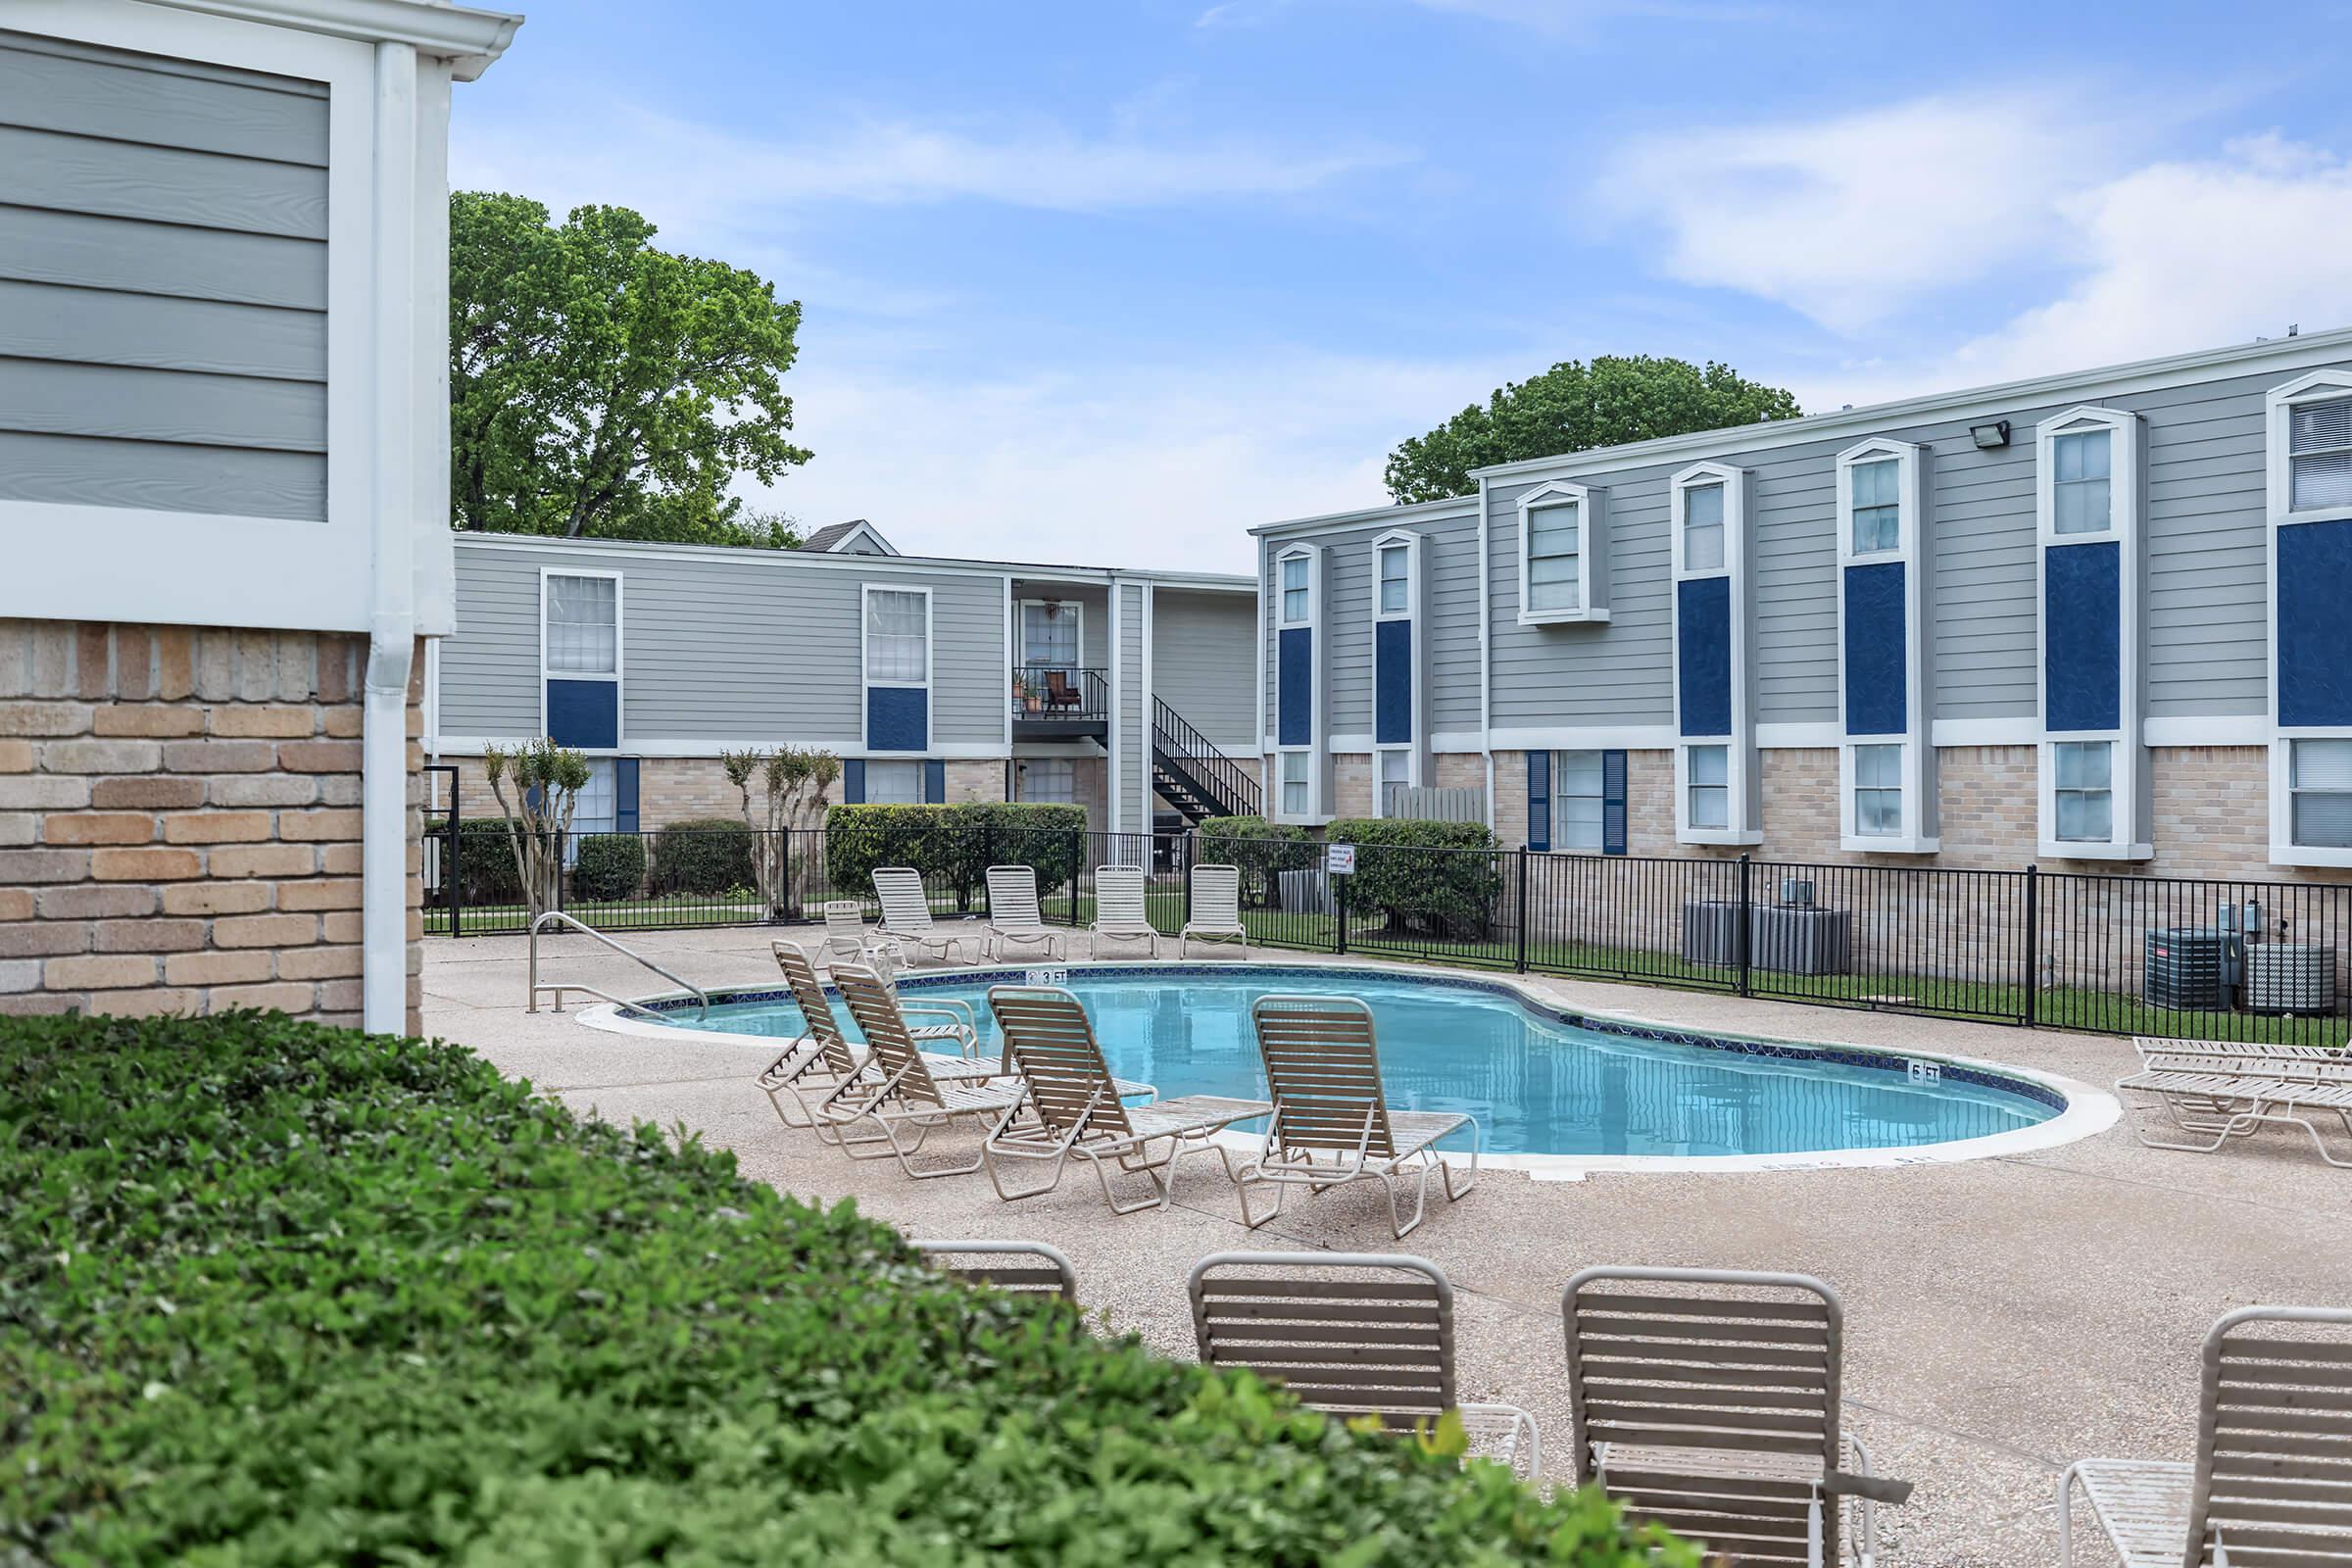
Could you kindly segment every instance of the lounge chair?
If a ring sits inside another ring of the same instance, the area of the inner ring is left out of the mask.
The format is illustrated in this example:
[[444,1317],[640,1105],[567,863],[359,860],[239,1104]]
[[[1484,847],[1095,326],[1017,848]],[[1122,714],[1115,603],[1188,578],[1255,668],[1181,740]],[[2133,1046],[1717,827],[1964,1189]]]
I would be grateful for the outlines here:
[[[879,1075],[842,1034],[809,955],[788,942],[776,941],[770,947],[787,987],[804,1016],[805,1033],[759,1077],[785,1127],[814,1129],[822,1141],[833,1142],[834,1129],[818,1115],[819,1106],[862,1071],[877,1082]],[[909,1029],[936,1081],[968,1083],[1001,1080],[1008,1076],[1002,1062],[978,1058],[976,1023],[963,1004],[943,1001],[902,1004],[902,1011],[933,1019]]]
[[[2352,1160],[2331,1153],[2314,1117],[2331,1115],[2352,1137],[2352,1059],[2321,1048],[2237,1046],[2218,1050],[2215,1043],[2140,1040],[2141,1070],[2117,1082],[2118,1096],[2134,1109],[2133,1134],[2147,1147],[2204,1152],[2221,1149],[2230,1139],[2248,1136],[2267,1124],[2301,1128],[2327,1164],[2352,1169]],[[2143,1123],[2159,1108],[2180,1136],[2153,1137]]]
[[[1372,1014],[1365,1003],[1349,998],[1271,995],[1254,1003],[1252,1016],[1269,1088],[1276,1102],[1260,1152],[1242,1171],[1239,1185],[1245,1222],[1253,1229],[1279,1214],[1285,1186],[1306,1186],[1314,1193],[1358,1180],[1379,1180],[1388,1196],[1394,1233],[1400,1240],[1423,1221],[1431,1171],[1440,1172],[1447,1200],[1457,1200],[1475,1186],[1482,1136],[1475,1118],[1463,1112],[1395,1111],[1387,1103],[1380,1076]],[[1451,1165],[1435,1147],[1466,1127],[1470,1137],[1468,1177],[1456,1188]],[[1250,1215],[1249,1191],[1259,1183],[1275,1185],[1275,1204],[1263,1215]],[[1398,1182],[1410,1178],[1416,1180],[1414,1214],[1405,1220],[1398,1207]]]
[[1065,933],[1045,923],[1040,906],[1036,872],[1032,865],[991,865],[986,871],[989,905],[987,957],[1004,959],[1008,947],[1034,947],[1041,956],[1066,956]]
[[915,1240],[909,1244],[943,1270],[970,1284],[988,1286],[1021,1296],[1053,1296],[1075,1306],[1077,1302],[1076,1274],[1070,1259],[1057,1249],[1044,1242],[982,1240]]
[[1143,867],[1104,865],[1095,870],[1095,917],[1090,927],[1090,956],[1100,957],[1102,941],[1144,941],[1152,958],[1157,958],[1160,935],[1147,914],[1147,873]]
[[1239,906],[1240,871],[1237,866],[1226,864],[1200,864],[1191,868],[1188,915],[1179,933],[1179,960],[1188,955],[1189,945],[1194,940],[1220,943],[1239,940],[1244,960],[1249,958],[1249,933],[1242,920]]
[[1803,1275],[1692,1269],[1597,1267],[1576,1273],[1562,1293],[1576,1484],[1597,1484],[1636,1519],[1650,1520],[1746,1563],[1833,1568],[1841,1561],[1842,1498],[1858,1499],[1862,1520],[1855,1561],[1870,1568],[1876,1560],[1876,1504],[1904,1501],[1912,1486],[1873,1475],[1865,1445],[1840,1427],[1842,1307],[1831,1287]]
[[[2103,1459],[2078,1460],[2061,1476],[2058,1491],[2061,1568],[2072,1563],[2073,1494],[2079,1485],[2125,1568],[2317,1567],[2352,1562],[2352,1309],[2255,1305],[2225,1313],[2206,1336],[2196,1456],[2192,1462]],[[2277,1332],[2283,1325],[2325,1326],[2309,1337]]]
[[871,880],[882,907],[881,936],[896,940],[918,956],[931,956],[943,962],[968,961],[956,958],[956,948],[969,943],[977,955],[985,946],[976,934],[945,930],[935,924],[919,872],[912,867],[882,867],[872,870]]
[[[1230,1180],[1235,1171],[1229,1152],[1213,1141],[1216,1133],[1273,1110],[1270,1102],[1201,1094],[1131,1107],[1121,1096],[1150,1088],[1112,1079],[1083,1006],[1073,994],[1055,987],[995,986],[987,999],[1004,1038],[1007,1060],[1019,1070],[1028,1093],[1023,1112],[993,1131],[983,1148],[987,1169],[1000,1197],[1008,1200],[1042,1195],[1057,1188],[1071,1154],[1087,1161],[1097,1173],[1106,1202],[1117,1215],[1170,1204],[1179,1161],[1188,1153],[1216,1152]],[[1005,1190],[1001,1164],[1010,1161],[1051,1162],[1044,1184],[1016,1192]],[[1121,1203],[1108,1181],[1112,1163],[1123,1173],[1146,1176],[1153,1195]]]
[[[842,1152],[855,1159],[895,1158],[907,1178],[924,1179],[973,1172],[981,1167],[982,1155],[976,1152],[965,1162],[918,1166],[913,1159],[931,1131],[958,1119],[1008,1117],[1026,1093],[1018,1078],[998,1074],[967,1080],[942,1079],[919,1050],[897,997],[883,977],[869,967],[843,963],[835,968],[835,981],[869,1047],[872,1069],[842,1084],[818,1106],[818,1115],[835,1129]],[[869,1127],[863,1136],[852,1137],[851,1128]]]
[[860,904],[851,899],[825,902],[820,907],[825,933],[818,947],[827,962],[837,958],[867,964],[889,973],[904,962],[904,949],[896,939],[865,930]]
[[1348,1417],[1376,1416],[1389,1431],[1408,1432],[1456,1410],[1475,1450],[1533,1476],[1541,1471],[1541,1437],[1533,1416],[1515,1405],[1458,1400],[1450,1284],[1439,1265],[1416,1256],[1391,1254],[1217,1252],[1201,1259],[1190,1274],[1188,1289],[1200,1360],[1220,1368],[1246,1367],[1288,1387],[1307,1407]]

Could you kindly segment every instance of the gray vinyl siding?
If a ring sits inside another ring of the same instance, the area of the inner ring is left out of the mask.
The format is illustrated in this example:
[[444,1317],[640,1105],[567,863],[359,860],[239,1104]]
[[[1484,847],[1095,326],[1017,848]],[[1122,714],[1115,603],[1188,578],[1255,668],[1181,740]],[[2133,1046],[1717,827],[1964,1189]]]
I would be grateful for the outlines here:
[[1607,475],[1604,487],[1609,623],[1519,624],[1519,501],[1539,480],[1490,487],[1489,512],[1493,725],[1500,727],[1664,724],[1672,718],[1672,656],[1666,550],[1666,470],[1661,468]]
[[1420,525],[1419,530],[1427,541],[1423,564],[1430,576],[1424,597],[1429,624],[1417,630],[1428,642],[1427,695],[1430,732],[1475,732],[1481,725],[1478,520],[1473,514]]
[[[504,549],[462,547],[456,551],[455,600],[457,632],[440,640],[438,728],[443,734],[502,740],[528,739],[542,734],[540,566],[556,564],[548,552],[521,547]],[[628,657],[624,581],[624,670]]]
[[2142,413],[2148,458],[2145,548],[2145,662],[2148,672],[2147,711],[2150,716],[2261,715],[2267,712],[2269,623],[2265,404],[2269,390],[2293,376],[2272,372],[2140,394],[2116,402]]
[[1140,832],[1151,829],[1144,760],[1149,750],[1149,709],[1145,699],[1143,588],[1122,582],[1111,589],[1118,597],[1115,650],[1117,723],[1113,739],[1115,786],[1119,791],[1118,825],[1121,831]]
[[318,520],[325,516],[327,97],[323,85],[0,31],[0,498]]
[[1216,593],[1159,588],[1152,595],[1152,677],[1156,695],[1217,747],[1235,756],[1254,755],[1252,682],[1256,677],[1250,634],[1257,606],[1248,593]]

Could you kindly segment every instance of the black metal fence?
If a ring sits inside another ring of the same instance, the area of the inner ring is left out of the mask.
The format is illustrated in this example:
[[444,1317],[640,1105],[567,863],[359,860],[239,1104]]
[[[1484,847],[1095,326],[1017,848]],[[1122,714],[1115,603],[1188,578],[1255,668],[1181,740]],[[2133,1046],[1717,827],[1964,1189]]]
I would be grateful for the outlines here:
[[[1242,866],[1244,920],[1254,945],[1697,989],[1997,1022],[2180,1037],[2342,1043],[2352,885],[1679,858],[1652,858],[1396,846],[1358,845],[1352,874],[1332,875],[1319,842],[1220,842],[1218,854]],[[564,845],[552,905],[605,931],[819,921],[825,902],[854,900],[868,922],[879,918],[868,844],[816,830],[671,829],[640,834],[574,834]],[[987,919],[986,866],[1007,860],[1035,867],[1045,919],[1083,935],[1095,916],[1095,867],[1146,867],[1148,918],[1171,938],[1189,919],[1189,870],[1200,852],[1193,836],[947,827],[891,857],[920,870],[935,920]],[[427,838],[427,933],[472,935],[525,930],[527,906],[504,821],[436,826]]]

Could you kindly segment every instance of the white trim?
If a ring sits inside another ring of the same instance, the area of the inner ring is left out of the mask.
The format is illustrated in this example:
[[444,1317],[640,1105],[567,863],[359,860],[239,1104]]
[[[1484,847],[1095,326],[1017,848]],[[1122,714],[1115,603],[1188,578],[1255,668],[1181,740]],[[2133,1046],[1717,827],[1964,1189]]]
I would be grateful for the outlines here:
[[[1374,622],[1414,618],[1417,611],[1417,587],[1421,575],[1419,558],[1420,535],[1406,530],[1390,530],[1371,541],[1373,567],[1371,575],[1370,612]],[[1405,554],[1405,604],[1400,610],[1387,610],[1383,604],[1383,555],[1392,549],[1402,549]]]
[[2288,416],[2294,408],[2308,403],[2328,402],[2352,395],[2352,369],[2319,369],[2270,390],[2266,395],[2266,491],[2268,512],[2274,526],[2352,518],[2352,505],[2291,511],[2291,475],[2288,446]]
[[1487,749],[1487,738],[1482,731],[1434,731],[1430,737],[1430,750],[1434,758],[1437,754],[1459,755],[1476,755]]
[[2254,747],[2267,745],[2272,737],[2270,723],[2263,715],[2218,715],[2210,716],[2149,716],[2143,723],[2143,743],[2149,747]]
[[1248,575],[1121,568],[1098,568],[977,559],[848,556],[743,546],[711,546],[601,539],[566,539],[554,536],[463,531],[452,534],[455,546],[472,549],[530,549],[721,564],[729,570],[765,568],[789,570],[846,571],[865,576],[887,573],[994,577],[1008,571],[1022,581],[1104,585],[1115,579],[1207,592],[1254,593],[1255,586]]
[[[1269,767],[1277,788],[1263,794],[1266,820],[1303,825],[1330,820],[1331,752],[1325,727],[1329,718],[1326,683],[1328,664],[1324,618],[1326,546],[1291,544],[1274,553],[1273,584],[1275,597],[1272,612],[1277,635],[1294,629],[1309,632],[1308,741],[1302,745],[1272,747],[1273,753],[1304,752],[1312,758],[1308,767],[1308,809],[1303,813],[1283,814],[1280,804],[1280,761]],[[1284,620],[1282,564],[1293,560],[1305,562],[1307,618],[1297,621]],[[1277,690],[1273,726],[1279,736],[1282,720]]]
[[[1491,738],[1494,750],[1588,749],[1669,750],[1677,743],[1673,724],[1570,726],[1521,726],[1493,730]],[[2268,745],[2270,725],[2261,715],[2155,716],[2146,720],[2144,743],[2152,747],[2251,747]],[[2038,720],[2030,716],[1935,720],[1932,729],[1933,744],[1939,750],[1979,747],[2017,747],[2036,745],[2042,735]],[[1839,721],[1834,720],[1761,721],[1754,726],[1761,750],[1834,749],[1844,741]],[[1468,753],[1480,751],[1483,738],[1478,731],[1437,731],[1431,738],[1434,753]],[[1369,737],[1358,737],[1368,750]]]
[[1760,750],[1835,749],[1842,739],[1839,726],[1836,720],[1759,722],[1754,726],[1756,747]]
[[[624,704],[625,700],[625,585],[623,572],[543,565],[539,574],[539,623],[538,736],[551,736],[547,695],[550,680],[609,681],[614,686],[615,743],[612,748],[572,748],[593,756],[616,756],[625,753]],[[560,577],[612,581],[613,585],[614,648],[613,669],[609,673],[552,670],[548,662],[547,634],[551,580]]]
[[[1750,470],[1720,463],[1690,465],[1670,479],[1670,668],[1672,675],[1675,744],[1674,832],[1678,843],[1746,847],[1762,843],[1760,770],[1753,720],[1749,552],[1750,534]],[[1688,733],[1682,710],[1680,587],[1685,581],[1718,579],[1728,582],[1729,621],[1729,731],[1720,735]],[[1725,747],[1727,810],[1723,828],[1698,827],[1690,820],[1690,759],[1693,747]],[[1689,568],[1685,537],[1689,492],[1699,487],[1722,491],[1723,563],[1716,567]]]
[[[1037,743],[1023,742],[1015,749],[992,743],[937,743],[921,753],[866,749],[860,739],[812,737],[794,744],[831,753],[839,758],[895,760],[1002,760],[1016,755],[1031,755],[1027,748]],[[658,760],[714,760],[725,752],[762,744],[764,736],[747,735],[732,737],[696,737],[654,740],[634,739],[618,753],[596,753]],[[425,738],[429,744],[450,757],[479,756],[488,745],[513,746],[514,738],[445,734]]]
[[[1475,749],[1483,758],[1484,823],[1492,830],[1496,820],[1492,704],[1492,569],[1490,552],[1490,503],[1488,482],[1482,477],[1478,482],[1476,523],[1477,558],[1475,563],[1478,645],[1480,731]],[[1440,749],[1433,734],[1433,753]]]
[[[1372,817],[1385,817],[1378,753],[1396,751],[1408,753],[1406,787],[1422,787],[1433,770],[1424,740],[1429,709],[1427,637],[1429,632],[1427,547],[1425,536],[1416,531],[1393,529],[1372,540],[1371,608],[1375,641],[1372,672],[1373,727],[1366,746],[1372,753]],[[1391,621],[1403,621],[1409,628],[1410,642],[1407,677],[1408,736],[1404,742],[1378,742],[1380,704],[1377,626]],[[1405,559],[1405,605],[1400,611],[1383,611],[1381,599],[1383,554],[1391,549],[1402,549]]]
[[[1013,667],[1022,668],[1038,662],[1029,659],[1026,644],[1026,622],[1025,610],[1029,605],[1057,606],[1078,611],[1078,656],[1074,668],[1083,671],[1085,667],[1084,616],[1085,601],[1075,599],[1048,599],[1025,595],[1016,601],[1013,625],[1016,637]],[[1013,579],[1006,577],[1008,591]]]
[[[816,553],[823,555],[847,555],[856,554],[896,558],[902,554],[866,520],[858,519],[851,529]],[[874,547],[870,552],[856,551],[852,547],[861,541]]]
[[2296,845],[2293,840],[2289,741],[2296,738],[2332,738],[2352,731],[2283,725],[2279,711],[2280,657],[2283,639],[2278,611],[2278,535],[2281,528],[2352,518],[2352,508],[2322,508],[2299,512],[2290,511],[2289,421],[2292,409],[2306,402],[2331,400],[2352,390],[2352,369],[2317,369],[2270,390],[2265,399],[2266,473],[2266,603],[2269,633],[2266,710],[2270,728],[2268,808],[2271,862],[2278,865],[2316,867],[2352,867],[2352,850]]
[[[1013,708],[1011,698],[1011,672],[1019,667],[1013,580],[1009,572],[1002,577],[1004,646],[1005,653],[1004,718],[1003,731],[1004,744],[1009,750],[1013,741]],[[1081,656],[1083,661],[1083,629],[1082,625]]]
[[1378,748],[1373,732],[1347,732],[1332,734],[1325,738],[1325,749],[1335,756],[1368,754]]
[[[1276,553],[1273,559],[1272,586],[1274,626],[1277,631],[1314,627],[1318,621],[1317,569],[1321,553],[1318,548],[1299,545],[1286,548]],[[1294,620],[1288,617],[1287,600],[1288,590],[1284,565],[1293,561],[1303,562],[1307,567],[1305,579],[1300,590],[1306,597],[1306,612],[1303,618]]]
[[1248,530],[1252,536],[1315,533],[1414,522],[1467,519],[1473,517],[1480,499],[1474,493],[1408,505],[1389,505],[1309,515],[1258,525]]
[[335,36],[370,44],[380,41],[406,43],[425,55],[450,62],[459,80],[472,80],[508,48],[524,17],[456,6],[441,0],[155,0],[156,4],[250,23]]
[[1501,751],[1584,749],[1618,750],[1671,750],[1680,741],[1672,722],[1660,724],[1598,726],[1542,726],[1502,728],[1491,731],[1492,749]]
[[1931,726],[1931,740],[1936,748],[2012,747],[2036,745],[2043,736],[2038,716],[1991,717],[1936,719]]
[[[933,676],[935,652],[933,589],[926,585],[909,585],[887,582],[860,582],[858,627],[859,680],[858,689],[859,754],[893,758],[925,758],[937,755],[930,746],[938,726]],[[876,592],[918,594],[924,601],[924,673],[921,681],[872,679],[867,671],[869,626],[868,600]],[[885,689],[919,689],[925,693],[925,746],[918,751],[893,750],[876,753],[870,751],[870,690],[877,687]],[[856,558],[870,563],[873,558]]]
[[427,751],[427,761],[436,763],[440,760],[438,740],[441,715],[441,636],[426,637],[424,646],[425,679],[422,709],[425,734],[421,739]]
[[[1838,631],[1838,685],[1840,849],[1855,853],[1921,855],[1936,853],[1936,760],[1932,712],[1933,689],[1929,661],[1933,640],[1932,605],[1927,582],[1934,565],[1928,546],[1928,490],[1925,447],[1877,435],[1839,451],[1835,462]],[[1904,669],[1906,729],[1897,735],[1854,734],[1847,727],[1845,646],[1846,604],[1849,567],[1898,564],[1904,567]],[[1854,751],[1859,745],[1900,744],[1902,821],[1899,834],[1883,837],[1854,831]],[[1898,534],[1894,548],[1857,552],[1853,540],[1852,471],[1859,466],[1887,461],[1897,465]]]
[[1155,795],[1150,762],[1150,738],[1153,725],[1155,591],[1153,585],[1146,583],[1140,587],[1142,617],[1142,690],[1138,710],[1138,788],[1139,831],[1150,833],[1156,823],[1152,802]]
[[[1607,512],[1605,491],[1582,484],[1554,481],[1533,487],[1516,501],[1517,532],[1515,544],[1518,583],[1518,620],[1521,625],[1605,623],[1611,618],[1607,599]],[[1530,564],[1533,512],[1572,507],[1576,508],[1578,540],[1577,564],[1578,605],[1572,610],[1535,610],[1530,608]]]
[[1257,544],[1258,606],[1253,630],[1255,641],[1255,677],[1253,737],[1257,737],[1259,760],[1261,813],[1265,810],[1266,793],[1263,786],[1264,757],[1270,746],[1267,728],[1269,664],[1268,650],[1273,637],[1269,624],[1265,585],[1268,581],[1270,547],[1261,539]]
[[1108,810],[1107,831],[1115,834],[1124,831],[1123,782],[1121,776],[1121,749],[1123,725],[1122,679],[1124,664],[1122,586],[1114,578],[1107,588],[1109,665],[1107,674],[1109,707],[1105,731],[1107,761],[1105,800]]

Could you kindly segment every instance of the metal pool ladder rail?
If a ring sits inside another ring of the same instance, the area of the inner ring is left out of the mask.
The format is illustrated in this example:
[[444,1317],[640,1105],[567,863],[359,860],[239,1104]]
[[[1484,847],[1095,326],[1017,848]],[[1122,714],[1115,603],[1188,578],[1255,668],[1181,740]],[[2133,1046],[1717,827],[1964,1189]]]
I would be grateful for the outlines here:
[[676,986],[693,994],[699,1002],[698,1018],[706,1016],[710,1003],[707,992],[658,963],[564,912],[550,910],[536,917],[528,931],[528,975],[529,991],[526,1011],[537,1012],[541,992],[553,993],[553,1011],[564,1011],[564,994],[568,990],[591,996],[619,1007],[660,1021],[662,1013],[580,982],[542,984],[539,979],[539,938],[541,930],[553,924],[573,929],[629,958]]

